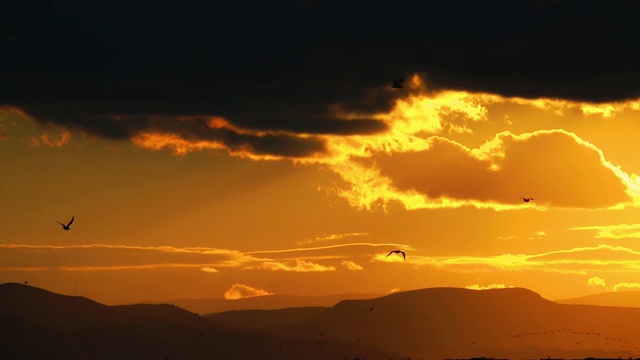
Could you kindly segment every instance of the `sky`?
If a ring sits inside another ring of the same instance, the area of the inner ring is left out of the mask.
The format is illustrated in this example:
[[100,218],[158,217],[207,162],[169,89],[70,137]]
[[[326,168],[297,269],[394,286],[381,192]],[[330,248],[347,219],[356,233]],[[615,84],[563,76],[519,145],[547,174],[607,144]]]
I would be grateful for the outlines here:
[[[115,3],[100,5],[65,0],[36,7],[18,1],[3,7],[0,17],[0,217],[0,282],[23,282],[64,294],[78,294],[109,304],[188,298],[236,298],[265,295],[387,294],[391,292],[439,286],[483,288],[526,287],[551,300],[640,288],[640,159],[637,154],[640,125],[640,61],[635,48],[637,2],[560,1],[461,1],[417,7],[403,2],[380,4],[298,1],[183,2],[150,6]],[[392,80],[404,77],[403,88],[391,88]],[[66,223],[74,216],[70,232],[55,222]],[[407,258],[387,253],[398,248]]]

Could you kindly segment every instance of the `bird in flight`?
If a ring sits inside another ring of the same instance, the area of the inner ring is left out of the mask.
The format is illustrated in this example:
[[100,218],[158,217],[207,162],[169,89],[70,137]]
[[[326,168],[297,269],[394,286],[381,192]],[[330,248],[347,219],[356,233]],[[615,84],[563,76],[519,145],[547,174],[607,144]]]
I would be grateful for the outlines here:
[[403,88],[404,78],[400,77],[402,78],[394,79],[393,78],[392,83],[391,87],[394,88]]
[[70,227],[71,225],[74,221],[74,216],[72,216],[72,219],[68,222],[70,223],[64,224],[57,221],[56,222],[61,225],[64,230],[66,231],[70,230]]
[[385,258],[391,255],[392,254],[396,253],[398,254],[402,254],[404,260],[405,258],[406,260],[406,255],[404,251],[398,250],[394,250],[390,252]]
[[532,201],[533,200],[535,199],[532,197],[522,197],[524,198],[520,198],[526,203],[528,203]]

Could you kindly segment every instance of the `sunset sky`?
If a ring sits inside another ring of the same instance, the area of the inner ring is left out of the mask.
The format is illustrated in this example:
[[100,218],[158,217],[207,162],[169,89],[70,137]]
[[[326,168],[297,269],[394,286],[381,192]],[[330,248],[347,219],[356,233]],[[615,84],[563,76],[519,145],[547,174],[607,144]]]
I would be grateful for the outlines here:
[[[305,1],[184,2],[148,7],[110,3],[101,8],[90,2],[61,2],[35,8],[16,0],[0,13],[0,282],[23,282],[67,295],[76,293],[108,304],[187,298],[234,298],[267,294],[320,295],[343,293],[386,294],[395,291],[440,286],[477,288],[526,287],[554,300],[601,292],[640,289],[640,72],[636,44],[638,4],[633,2],[557,1],[464,1],[417,9],[399,2],[384,6]],[[405,77],[403,89],[390,88],[392,78]],[[407,252],[406,260],[386,253],[396,248]],[[55,222],[67,222],[76,216],[69,232]]]

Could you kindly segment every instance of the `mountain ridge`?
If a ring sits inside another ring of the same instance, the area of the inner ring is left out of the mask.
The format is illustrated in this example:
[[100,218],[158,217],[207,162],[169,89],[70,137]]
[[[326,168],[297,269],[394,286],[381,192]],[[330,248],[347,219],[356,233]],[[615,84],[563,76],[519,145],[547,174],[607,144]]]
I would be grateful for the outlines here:
[[239,310],[202,316],[173,305],[163,304],[104,305],[87,298],[56,294],[39,288],[18,284],[0,284],[0,350],[0,357],[28,359],[55,358],[84,359],[92,357],[141,359],[166,358],[205,359],[216,353],[220,358],[275,359],[331,359],[374,358],[397,359],[415,358],[430,359],[457,358],[600,358],[637,358],[640,354],[640,334],[635,329],[640,321],[640,308],[562,304],[543,298],[540,294],[524,288],[477,290],[449,287],[419,289],[394,293],[371,299],[345,299],[330,307],[322,308],[307,307],[272,310]]
[[412,358],[440,359],[445,358],[467,358],[483,356],[497,358],[545,358],[549,356],[569,358],[604,357],[628,357],[640,354],[640,336],[633,330],[640,321],[640,309],[557,304],[528,289],[520,288],[481,290],[473,290],[458,288],[430,288],[391,294],[380,298],[365,300],[345,300],[321,313],[316,317],[298,325],[279,328],[278,333],[285,336],[309,339],[318,338],[319,333],[323,339],[358,343],[396,351],[402,351]]
[[199,314],[206,314],[217,313],[236,310],[273,310],[297,307],[330,307],[345,299],[365,299],[383,296],[382,294],[363,294],[355,293],[353,294],[337,294],[313,296],[279,295],[268,295],[242,298],[238,299],[218,299],[214,298],[206,299],[176,299],[161,301],[151,301],[148,303],[169,303]]
[[161,304],[105,305],[83,297],[56,294],[40,288],[14,283],[0,284],[0,359],[86,359],[90,358],[115,359],[211,359],[213,354],[216,358],[267,359],[301,359],[320,360],[328,358],[340,359],[357,357],[376,358],[401,358],[400,354],[367,346],[336,341],[320,346],[309,340],[280,338],[269,335],[235,330],[173,305]]
[[574,298],[556,300],[557,303],[564,304],[570,304],[591,305],[604,306],[631,307],[640,308],[640,291],[630,290],[632,291],[619,291],[598,293]]

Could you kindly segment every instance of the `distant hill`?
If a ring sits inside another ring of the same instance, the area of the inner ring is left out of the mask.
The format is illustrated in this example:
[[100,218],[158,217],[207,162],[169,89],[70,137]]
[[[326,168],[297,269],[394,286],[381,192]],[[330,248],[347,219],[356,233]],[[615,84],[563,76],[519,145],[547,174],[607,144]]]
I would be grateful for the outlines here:
[[273,310],[235,310],[224,312],[203,315],[207,318],[225,326],[241,329],[255,329],[277,327],[281,326],[298,324],[311,319],[317,316],[328,309],[327,307],[298,307],[294,308],[289,308]]
[[199,314],[205,314],[216,313],[235,310],[269,310],[300,307],[330,307],[346,299],[368,299],[380,297],[380,294],[335,294],[337,295],[315,296],[301,296],[273,295],[244,298],[232,300],[220,299],[178,299],[165,301],[162,303],[169,303]]
[[1,284],[0,291],[0,358],[5,359],[229,359],[396,359],[438,359],[485,358],[519,359],[562,358],[571,359],[592,358],[640,358],[640,308],[561,304],[545,299],[530,290],[519,288],[484,290],[472,290],[457,288],[433,288],[402,292],[371,299],[344,300],[331,307],[323,308],[312,307],[271,310],[239,310],[201,316],[172,305],[145,305],[107,306],[85,298],[60,295],[20,284]]
[[610,292],[602,293],[569,299],[559,300],[555,302],[565,304],[577,304],[590,305],[607,306],[630,307],[640,308],[640,291],[622,291],[618,292]]
[[456,288],[434,288],[397,293],[371,300],[345,300],[304,323],[269,330],[277,335],[309,340],[340,341],[363,344],[406,354],[412,358],[434,359],[483,357],[502,358],[584,358],[588,357],[613,358],[627,358],[640,356],[640,333],[636,330],[640,322],[640,309],[559,304],[542,298],[539,294],[520,288],[485,290],[480,291]]
[[22,284],[9,283],[0,285],[0,359],[215,359],[339,359],[359,357],[364,358],[401,358],[399,354],[358,344],[335,342],[321,345],[309,340],[279,338],[269,335],[236,331],[205,318],[172,305],[147,305],[107,306],[83,297],[65,296]]

